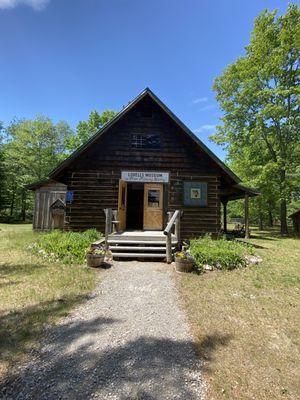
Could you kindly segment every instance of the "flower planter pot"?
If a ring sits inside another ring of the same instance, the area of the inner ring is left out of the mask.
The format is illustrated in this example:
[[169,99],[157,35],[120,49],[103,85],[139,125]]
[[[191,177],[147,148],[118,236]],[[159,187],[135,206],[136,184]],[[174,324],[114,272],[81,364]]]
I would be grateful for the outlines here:
[[181,272],[191,272],[193,267],[193,261],[189,260],[179,257],[175,257],[175,263],[176,271]]
[[105,256],[106,255],[100,254],[86,254],[87,266],[92,267],[99,267],[103,264]]

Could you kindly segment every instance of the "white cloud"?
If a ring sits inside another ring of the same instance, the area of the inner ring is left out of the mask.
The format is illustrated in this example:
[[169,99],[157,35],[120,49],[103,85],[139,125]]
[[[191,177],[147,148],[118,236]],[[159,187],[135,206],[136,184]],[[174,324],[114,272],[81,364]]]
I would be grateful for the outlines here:
[[204,103],[202,102],[207,102],[208,100],[208,98],[206,97],[202,97],[200,98],[196,98],[195,101],[194,99],[192,103],[195,104]]
[[199,110],[200,111],[206,111],[215,109],[217,106],[214,104],[210,104],[206,105]]
[[200,133],[206,131],[211,131],[216,129],[216,125],[206,124],[203,125],[198,128],[193,130],[194,133]]
[[44,9],[49,2],[51,0],[0,0],[0,9],[10,9],[18,6],[19,5],[26,5],[31,7],[35,10],[40,10]]

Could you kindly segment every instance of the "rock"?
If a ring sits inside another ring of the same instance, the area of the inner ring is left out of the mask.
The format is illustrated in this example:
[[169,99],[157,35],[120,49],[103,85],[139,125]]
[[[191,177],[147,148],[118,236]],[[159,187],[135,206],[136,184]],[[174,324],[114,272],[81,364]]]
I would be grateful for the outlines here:
[[204,270],[208,271],[212,271],[213,270],[213,266],[212,266],[208,264],[204,264],[203,266]]
[[256,265],[260,263],[261,261],[262,263],[262,258],[258,256],[245,256],[247,264],[252,265]]

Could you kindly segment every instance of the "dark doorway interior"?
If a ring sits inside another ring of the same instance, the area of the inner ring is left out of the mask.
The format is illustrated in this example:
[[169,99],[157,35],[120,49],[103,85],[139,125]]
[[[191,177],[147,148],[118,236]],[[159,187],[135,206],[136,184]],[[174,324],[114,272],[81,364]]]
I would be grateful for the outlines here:
[[128,183],[127,188],[127,209],[126,228],[130,229],[143,230],[143,211],[144,189],[144,185],[141,183]]

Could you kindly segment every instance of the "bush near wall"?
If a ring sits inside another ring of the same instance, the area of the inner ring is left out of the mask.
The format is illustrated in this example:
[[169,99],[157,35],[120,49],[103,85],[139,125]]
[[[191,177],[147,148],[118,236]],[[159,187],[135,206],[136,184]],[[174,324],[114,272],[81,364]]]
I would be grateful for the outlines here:
[[56,230],[49,233],[41,234],[36,243],[31,244],[28,249],[48,261],[58,261],[67,264],[80,264],[84,262],[87,248],[91,245],[91,243],[101,238],[102,234],[95,229],[90,229],[83,232],[63,232]]
[[210,235],[207,235],[202,238],[197,239],[193,239],[190,241],[189,250],[195,261],[196,269],[201,272],[204,265],[209,265],[218,269],[229,270],[246,266],[246,256],[253,253],[251,247],[236,241],[229,241],[225,239],[213,240]]

